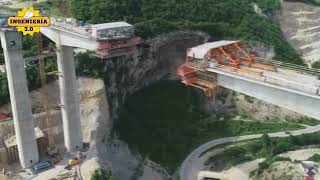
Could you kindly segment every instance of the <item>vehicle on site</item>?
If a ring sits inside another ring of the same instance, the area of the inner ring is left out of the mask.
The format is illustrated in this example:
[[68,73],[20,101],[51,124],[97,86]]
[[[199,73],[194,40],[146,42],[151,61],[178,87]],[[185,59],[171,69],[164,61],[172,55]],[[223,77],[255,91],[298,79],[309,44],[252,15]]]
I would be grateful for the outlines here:
[[51,168],[52,166],[49,161],[41,161],[37,163],[32,166],[32,168],[35,172],[39,172],[38,171]]
[[73,166],[77,165],[82,161],[80,159],[76,158],[72,159],[71,158],[68,162],[69,165]]
[[50,161],[51,161],[52,164],[58,164],[62,159],[63,158],[59,155],[56,155],[52,157]]
[[48,147],[47,150],[47,154],[49,155],[51,163],[54,164],[55,164],[59,163],[62,159],[61,155],[60,154],[59,149],[55,146],[51,147]]
[[70,159],[68,162],[68,165],[63,169],[67,170],[71,170],[73,166],[75,166],[79,164],[80,164],[81,160],[82,159],[76,158],[72,158],[74,159]]

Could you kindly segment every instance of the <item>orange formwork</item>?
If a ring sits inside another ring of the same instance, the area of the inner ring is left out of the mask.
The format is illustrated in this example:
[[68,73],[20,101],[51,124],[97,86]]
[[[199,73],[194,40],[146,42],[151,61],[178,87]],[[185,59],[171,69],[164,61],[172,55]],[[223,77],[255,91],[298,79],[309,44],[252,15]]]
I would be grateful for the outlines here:
[[[212,96],[216,91],[218,87],[216,84],[216,80],[212,80],[216,74],[209,73],[208,69],[211,62],[215,64],[215,68],[219,68],[223,70],[245,74],[253,76],[263,76],[263,72],[261,70],[270,71],[276,71],[276,67],[272,65],[257,63],[253,55],[245,51],[242,44],[238,41],[218,41],[214,42],[205,44],[191,48],[186,50],[186,63],[177,69],[177,74],[181,76],[181,80],[184,84],[198,88],[203,90],[207,96]],[[249,68],[243,68],[243,66],[251,67]],[[211,78],[207,78],[204,76],[210,76]],[[261,69],[260,72],[256,69]]]
[[240,42],[237,42],[222,46],[221,46],[217,48],[211,49],[208,55],[208,59],[216,61],[219,65],[223,65],[238,68],[242,68],[239,66],[243,65],[269,71],[276,71],[275,67],[271,65],[256,63],[256,62],[252,54],[246,52]]
[[203,90],[206,95],[210,97],[211,96],[212,96],[217,87],[214,83],[215,82],[210,82],[210,81],[199,78],[198,70],[191,68],[185,65],[181,65],[177,70],[177,74],[181,76],[181,81],[188,86],[192,86],[200,89]]

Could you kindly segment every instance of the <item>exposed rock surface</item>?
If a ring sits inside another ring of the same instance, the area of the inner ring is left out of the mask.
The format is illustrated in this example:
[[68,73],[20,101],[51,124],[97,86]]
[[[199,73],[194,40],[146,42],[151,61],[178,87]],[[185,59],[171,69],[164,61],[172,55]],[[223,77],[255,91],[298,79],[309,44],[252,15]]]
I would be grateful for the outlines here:
[[273,47],[272,46],[268,46],[258,42],[249,42],[251,43],[247,45],[247,50],[252,53],[254,54],[254,56],[266,59],[273,59],[275,55],[275,51]]
[[81,110],[82,130],[84,141],[90,145],[87,155],[87,159],[81,166],[81,170],[83,179],[90,179],[91,175],[93,171],[100,168],[103,163],[103,159],[100,158],[101,154],[105,150],[106,146],[104,144],[105,138],[110,134],[112,127],[112,122],[109,117],[109,108],[108,103],[106,97],[106,93],[104,83],[102,80],[88,79],[82,79],[79,83],[80,90],[81,94]]
[[[180,31],[162,35],[155,38],[147,40],[141,49],[141,53],[128,59],[123,58],[121,59],[108,60],[105,64],[105,71],[107,74],[106,87],[108,99],[110,106],[110,115],[113,120],[117,119],[118,115],[118,111],[121,105],[125,100],[127,96],[161,79],[177,79],[176,68],[184,63],[186,49],[207,42],[210,37],[204,33],[196,31]],[[248,50],[256,56],[268,59],[272,59],[275,56],[274,47],[266,46],[260,43],[252,43],[247,45]]]
[[177,78],[176,72],[176,68],[184,62],[186,49],[206,42],[210,37],[206,34],[201,32],[187,31],[180,31],[159,36],[155,38],[146,41],[144,45],[141,48],[141,53],[130,58],[115,59],[106,61],[105,66],[105,71],[107,74],[106,86],[108,99],[110,106],[111,119],[117,119],[117,112],[127,96],[161,79],[169,78],[173,79]]
[[320,60],[320,7],[300,2],[295,2],[283,1],[281,13],[280,18],[280,22],[281,28],[285,36],[290,43],[301,55],[307,64],[311,64],[315,62]]
[[[309,158],[316,154],[320,154],[320,149],[318,148],[310,148],[306,149],[302,149],[294,151],[291,151],[278,155],[283,157],[290,158],[292,162],[286,161],[281,161],[275,162],[268,168],[264,170],[261,174],[253,176],[251,179],[253,180],[268,179],[275,179],[284,180],[288,179],[293,180],[299,180],[304,179],[305,175],[305,173],[304,169],[299,161],[305,161]],[[317,180],[319,179],[319,172],[320,168],[318,166],[316,169],[316,175],[313,177]]]
[[[106,81],[107,98],[110,105],[110,116],[113,121],[118,118],[118,110],[124,102],[127,96],[161,79],[177,79],[176,70],[184,61],[186,49],[203,43],[207,42],[210,37],[206,34],[201,32],[187,31],[180,31],[162,35],[152,39],[147,40],[141,48],[141,53],[130,58],[117,59],[106,61],[105,66],[105,71],[108,78]],[[132,178],[147,179],[168,179],[168,174],[158,165],[147,160],[148,163],[144,162],[139,155],[133,154],[126,143],[114,139],[107,142],[105,146],[104,153],[99,157],[105,161],[101,164],[106,168],[111,167],[114,174],[122,180],[128,180]]]

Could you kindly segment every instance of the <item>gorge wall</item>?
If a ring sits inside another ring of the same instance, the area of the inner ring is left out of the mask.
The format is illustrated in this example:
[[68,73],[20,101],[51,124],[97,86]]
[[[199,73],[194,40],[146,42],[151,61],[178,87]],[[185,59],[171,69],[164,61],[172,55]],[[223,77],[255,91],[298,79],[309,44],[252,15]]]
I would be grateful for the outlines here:
[[[184,63],[186,49],[207,42],[211,37],[205,33],[197,31],[179,31],[161,35],[151,39],[146,40],[144,44],[140,48],[140,53],[130,58],[123,58],[105,61],[106,84],[107,98],[110,105],[110,116],[112,120],[116,120],[118,117],[118,110],[124,102],[127,96],[159,80],[166,79],[178,79],[176,72],[177,67]],[[252,110],[257,118],[265,118],[271,115],[267,112],[273,112],[271,117],[300,116],[295,113],[283,109],[263,102],[256,100],[256,103],[243,103],[243,98],[235,96],[231,96],[232,101],[216,102],[211,102],[204,97],[204,101],[208,104],[208,108],[218,109],[227,108],[234,106],[238,110],[248,109],[248,112]],[[272,59],[275,55],[274,48],[257,42],[252,42],[247,45],[248,50],[256,56],[268,59]],[[259,112],[254,106],[257,102],[265,111]]]
[[124,102],[127,96],[147,86],[152,83],[162,79],[175,79],[178,77],[175,73],[177,67],[184,62],[186,49],[203,43],[208,41],[209,37],[207,34],[201,32],[189,31],[180,31],[163,35],[146,41],[140,48],[140,53],[130,58],[123,58],[105,61],[105,71],[107,78],[105,81],[106,85],[107,97],[110,107],[110,115],[112,120],[117,119],[118,111],[120,107]]

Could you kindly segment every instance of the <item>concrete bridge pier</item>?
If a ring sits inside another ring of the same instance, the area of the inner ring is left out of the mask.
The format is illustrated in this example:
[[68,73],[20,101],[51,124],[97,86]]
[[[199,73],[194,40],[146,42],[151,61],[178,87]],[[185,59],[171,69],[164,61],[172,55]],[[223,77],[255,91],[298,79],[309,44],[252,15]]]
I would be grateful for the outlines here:
[[68,152],[74,152],[81,149],[83,144],[82,139],[81,125],[80,114],[80,103],[78,87],[76,77],[75,71],[75,67],[73,53],[73,47],[68,46],[64,46],[58,43],[57,44],[57,59],[59,74],[60,95],[62,107],[61,109],[62,111],[63,124],[64,136],[65,147]]
[[34,163],[38,162],[39,157],[36,139],[34,129],[34,125],[29,94],[28,91],[24,60],[22,54],[22,40],[21,33],[14,31],[1,31],[0,35],[1,37],[1,42],[4,53],[10,96],[13,116],[15,131],[16,139],[21,167],[26,168],[31,167]]

